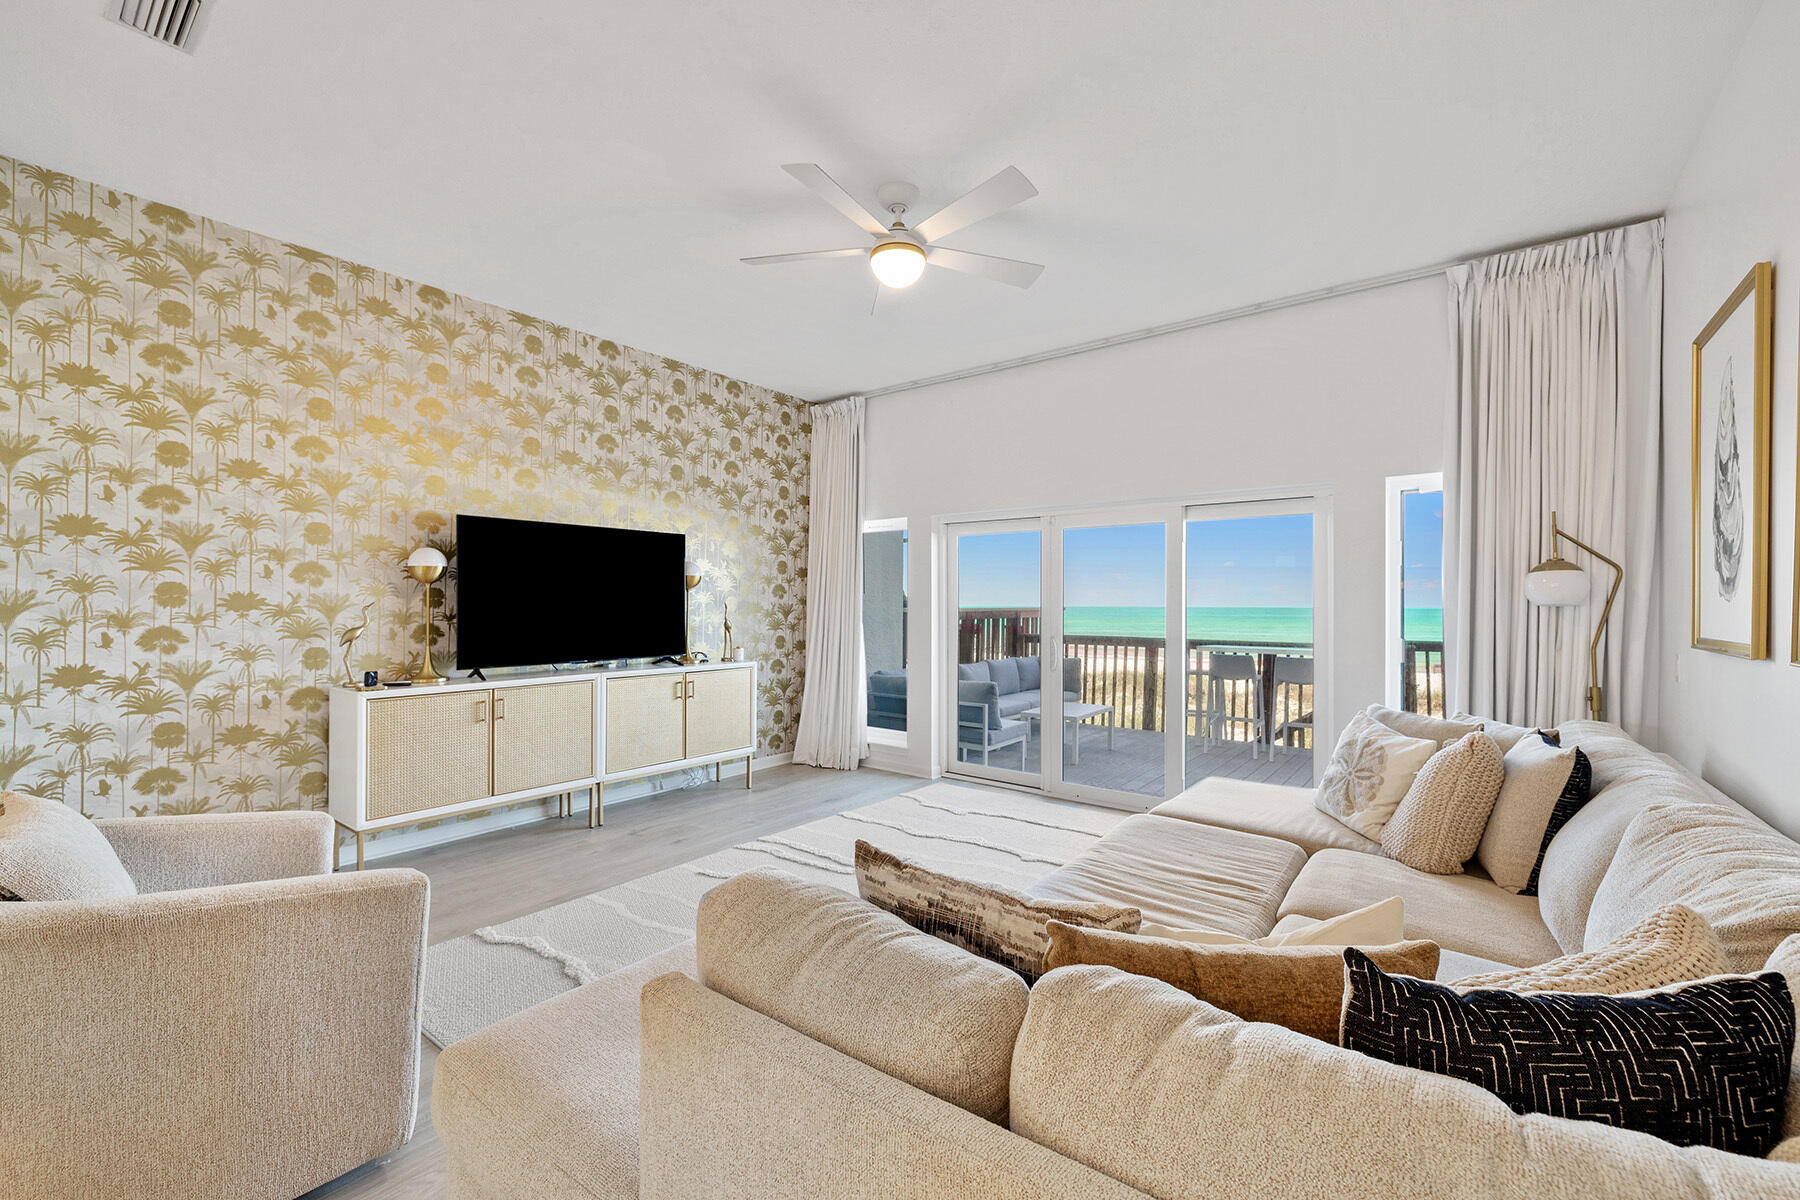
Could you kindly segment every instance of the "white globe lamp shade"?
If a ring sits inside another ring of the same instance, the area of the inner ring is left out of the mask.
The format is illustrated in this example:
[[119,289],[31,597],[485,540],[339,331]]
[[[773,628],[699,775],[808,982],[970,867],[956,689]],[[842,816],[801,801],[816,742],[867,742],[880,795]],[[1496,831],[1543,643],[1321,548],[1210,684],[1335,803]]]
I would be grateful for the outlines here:
[[926,253],[919,247],[909,242],[896,241],[879,244],[870,252],[869,261],[873,272],[881,284],[896,289],[909,287],[918,280],[926,264]]
[[697,560],[684,560],[684,574],[688,576],[698,576],[702,574],[701,565]]
[[1589,582],[1586,570],[1560,558],[1552,558],[1532,569],[1526,576],[1525,589],[1527,599],[1535,605],[1557,607],[1583,605],[1589,598]]
[[422,545],[411,552],[405,563],[406,568],[430,568],[435,567],[441,570],[447,566],[447,559],[442,552],[428,545]]

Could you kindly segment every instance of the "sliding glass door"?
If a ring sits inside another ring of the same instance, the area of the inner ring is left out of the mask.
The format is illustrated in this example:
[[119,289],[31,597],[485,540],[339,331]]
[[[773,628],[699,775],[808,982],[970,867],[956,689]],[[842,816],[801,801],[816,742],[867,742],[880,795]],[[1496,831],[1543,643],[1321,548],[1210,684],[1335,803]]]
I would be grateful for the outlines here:
[[947,773],[1040,788],[1056,795],[1134,809],[1148,808],[1210,775],[1285,783],[1311,783],[1314,717],[1322,690],[1316,580],[1326,560],[1314,500],[1194,506],[1171,503],[1062,512],[1021,519],[947,524],[949,592],[944,614],[949,671],[944,701]]
[[1043,770],[1033,742],[1042,716],[1043,664],[1041,638],[1042,612],[1043,534],[1037,520],[952,525],[949,531],[950,643],[951,655],[947,697],[949,769],[955,773],[1041,787]]
[[1319,655],[1315,580],[1319,547],[1312,504],[1262,503],[1191,507],[1186,517],[1186,774],[1190,782],[1212,775],[1292,785],[1312,784]]

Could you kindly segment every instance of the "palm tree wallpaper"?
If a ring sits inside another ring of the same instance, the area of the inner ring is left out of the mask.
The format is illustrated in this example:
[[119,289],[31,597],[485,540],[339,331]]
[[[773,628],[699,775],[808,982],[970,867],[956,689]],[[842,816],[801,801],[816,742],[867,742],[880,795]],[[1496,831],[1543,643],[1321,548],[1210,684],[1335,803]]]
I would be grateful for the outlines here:
[[454,514],[459,511],[682,531],[708,574],[694,598],[697,646],[717,654],[723,600],[745,655],[762,661],[759,726],[763,753],[791,751],[800,693],[810,416],[797,399],[0,156],[0,481],[5,485],[0,548],[0,787],[52,797],[93,816],[325,807],[327,689],[343,669],[333,633],[371,613],[354,668],[399,671],[418,659],[424,636],[418,591],[399,563],[421,541],[449,553],[453,567],[435,613],[439,664],[454,661]]

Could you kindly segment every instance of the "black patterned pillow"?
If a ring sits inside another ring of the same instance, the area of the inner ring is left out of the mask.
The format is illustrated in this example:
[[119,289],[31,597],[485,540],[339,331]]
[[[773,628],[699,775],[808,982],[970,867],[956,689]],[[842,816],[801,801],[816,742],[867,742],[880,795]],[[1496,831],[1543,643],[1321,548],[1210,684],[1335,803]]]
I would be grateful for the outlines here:
[[1359,950],[1346,949],[1346,995],[1339,1041],[1344,1047],[1394,1063],[1472,1082],[1503,1099],[1516,1111],[1590,1120],[1651,1134],[1678,1145],[1701,1145],[1762,1158],[1780,1139],[1795,1036],[1796,1007],[1781,973],[1707,979],[1658,992],[1624,996],[1479,990],[1465,994],[1422,980],[1386,974]]
[[[1564,826],[1591,798],[1592,769],[1590,760],[1578,747],[1574,747],[1575,763],[1552,810],[1527,883],[1520,895],[1537,896],[1539,876],[1546,853],[1552,841]],[[1549,734],[1539,733],[1540,738],[1550,746],[1560,747],[1560,742]]]

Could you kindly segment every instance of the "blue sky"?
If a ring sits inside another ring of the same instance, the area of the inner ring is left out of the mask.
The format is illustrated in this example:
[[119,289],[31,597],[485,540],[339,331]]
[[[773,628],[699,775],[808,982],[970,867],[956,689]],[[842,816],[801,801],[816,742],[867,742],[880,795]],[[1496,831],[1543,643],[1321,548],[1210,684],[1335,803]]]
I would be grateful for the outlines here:
[[[1187,522],[1189,607],[1309,607],[1312,602],[1312,516],[1299,514]],[[1160,607],[1164,600],[1164,530],[1160,524],[1071,529],[1064,534],[1065,604],[1071,607]],[[1035,608],[1039,606],[1040,536],[1035,530],[962,536],[959,540],[959,604],[971,608]],[[1404,499],[1406,606],[1435,608],[1440,604],[1442,503],[1440,492],[1408,494]]]
[[1403,566],[1404,608],[1441,608],[1442,550],[1442,492],[1409,492],[1403,496]]

